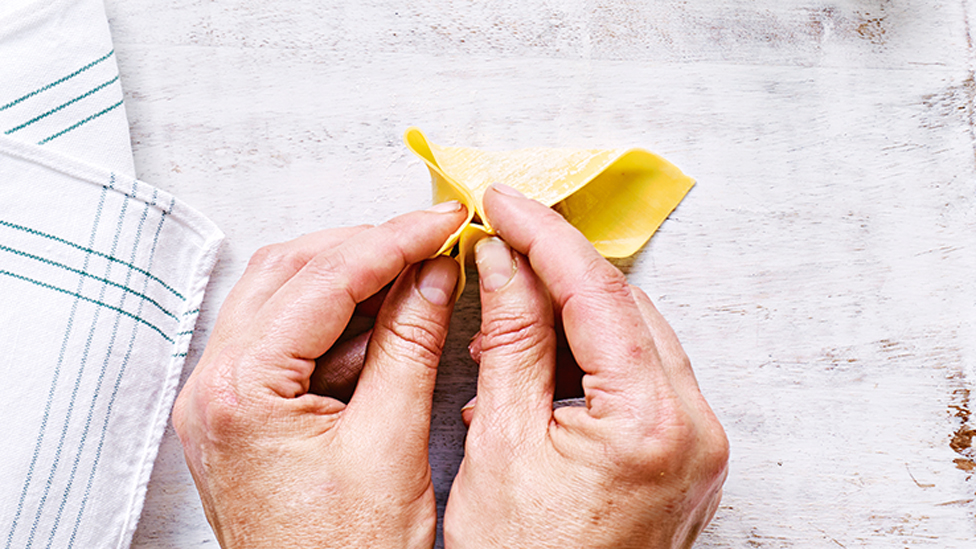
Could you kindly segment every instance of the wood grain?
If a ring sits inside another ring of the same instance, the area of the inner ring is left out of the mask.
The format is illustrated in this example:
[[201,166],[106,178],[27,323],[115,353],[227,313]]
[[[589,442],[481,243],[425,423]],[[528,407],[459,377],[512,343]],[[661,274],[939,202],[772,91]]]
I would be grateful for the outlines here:
[[[692,356],[702,388],[728,430],[734,452],[722,507],[697,547],[906,547],[969,548],[976,544],[976,457],[970,395],[976,375],[976,254],[972,20],[976,7],[964,0],[797,0],[584,1],[302,2],[108,0],[139,177],[181,197],[213,219],[229,236],[198,325],[189,363],[199,357],[220,304],[256,247],[320,228],[374,222],[428,204],[427,172],[399,141],[404,127],[418,124],[437,142],[500,149],[531,146],[606,147],[641,146],[662,154],[699,182],[642,253],[618,265],[654,298]],[[457,306],[436,392],[431,452],[440,505],[460,460],[464,433],[458,410],[473,393],[476,370],[464,347],[479,323],[477,296],[470,286]],[[215,546],[172,431],[166,433],[133,547],[188,548]]]

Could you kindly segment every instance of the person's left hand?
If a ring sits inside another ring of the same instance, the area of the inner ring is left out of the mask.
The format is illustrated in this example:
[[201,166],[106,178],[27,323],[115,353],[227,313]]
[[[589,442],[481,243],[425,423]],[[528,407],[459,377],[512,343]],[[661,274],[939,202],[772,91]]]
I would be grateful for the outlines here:
[[[432,255],[466,217],[457,203],[430,211],[407,214],[375,228],[362,227],[324,231],[258,251],[223,306],[207,348],[174,405],[173,420],[209,520],[222,547],[432,547],[435,535],[436,511],[427,452],[433,388],[453,302],[458,269],[453,259],[443,257],[419,263]],[[327,359],[358,306],[393,282],[379,309],[371,334],[351,341],[367,342],[365,363],[348,365],[347,372],[322,371],[343,362]],[[354,389],[348,404],[334,397]]]

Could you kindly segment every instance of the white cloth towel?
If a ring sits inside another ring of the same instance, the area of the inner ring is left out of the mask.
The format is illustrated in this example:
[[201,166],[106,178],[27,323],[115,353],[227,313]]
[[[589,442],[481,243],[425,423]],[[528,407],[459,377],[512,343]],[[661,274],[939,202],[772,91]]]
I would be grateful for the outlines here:
[[140,513],[145,491],[222,234],[211,222],[167,193],[135,180],[121,85],[101,0],[3,0],[0,4],[0,377],[0,549],[128,547]]

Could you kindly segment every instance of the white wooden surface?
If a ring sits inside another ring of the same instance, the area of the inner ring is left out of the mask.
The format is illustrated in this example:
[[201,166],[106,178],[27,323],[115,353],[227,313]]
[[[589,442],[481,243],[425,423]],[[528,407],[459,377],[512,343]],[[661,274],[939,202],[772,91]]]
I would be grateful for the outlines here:
[[[653,297],[685,343],[705,393],[728,430],[734,452],[722,507],[697,547],[976,548],[976,486],[969,397],[976,374],[976,245],[973,29],[976,7],[967,0],[738,0],[588,1],[524,0],[420,2],[275,0],[106,0],[121,69],[138,176],[187,200],[221,226],[228,237],[193,344],[190,365],[198,358],[222,301],[256,247],[317,229],[381,220],[428,204],[428,174],[399,141],[405,127],[418,124],[437,142],[502,149],[526,146],[645,147],[665,155],[698,180],[697,186],[643,252],[619,266]],[[215,547],[174,434],[166,433],[133,546],[140,548]],[[464,435],[457,410],[473,393],[476,368],[465,353],[466,340],[478,327],[478,302],[472,284],[458,304],[438,386],[431,446],[435,480],[442,505],[460,456]]]

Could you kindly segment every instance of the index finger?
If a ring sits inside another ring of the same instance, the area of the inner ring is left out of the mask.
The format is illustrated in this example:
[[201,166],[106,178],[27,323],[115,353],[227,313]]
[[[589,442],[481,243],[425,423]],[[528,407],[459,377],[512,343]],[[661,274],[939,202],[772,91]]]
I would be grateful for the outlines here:
[[556,310],[560,311],[568,343],[579,365],[584,372],[583,387],[590,410],[597,415],[633,401],[635,395],[650,395],[658,389],[671,390],[651,333],[632,295],[629,284],[623,274],[600,255],[585,237],[556,212],[535,201],[523,197],[507,187],[495,185],[486,192],[483,200],[487,216],[499,235],[515,249],[528,257],[532,268],[548,288]]
[[251,257],[245,270],[220,307],[219,321],[214,328],[209,340],[208,349],[221,348],[221,344],[246,327],[247,323],[282,284],[293,276],[310,260],[318,254],[340,244],[357,233],[367,229],[367,226],[328,229],[306,234],[286,242],[264,246],[257,250]]
[[314,257],[270,298],[258,313],[258,317],[252,326],[252,344],[262,356],[273,358],[269,363],[282,372],[262,372],[262,376],[283,396],[294,396],[307,392],[309,380],[315,365],[314,359],[324,354],[336,341],[349,321],[357,305],[385,287],[407,266],[431,257],[466,218],[464,208],[458,204],[454,211],[424,211],[405,214],[376,227],[358,233],[341,244]]

